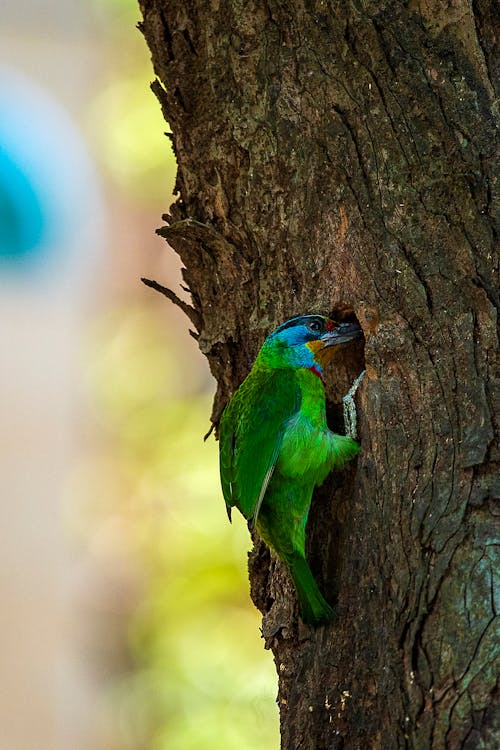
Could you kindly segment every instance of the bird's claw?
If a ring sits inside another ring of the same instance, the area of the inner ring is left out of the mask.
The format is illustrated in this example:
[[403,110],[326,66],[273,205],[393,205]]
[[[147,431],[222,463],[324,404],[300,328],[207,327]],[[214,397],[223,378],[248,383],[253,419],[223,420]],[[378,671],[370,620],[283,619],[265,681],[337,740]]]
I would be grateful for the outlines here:
[[343,404],[343,411],[345,432],[346,436],[356,439],[357,435],[357,418],[356,409],[354,401],[354,397],[358,388],[366,373],[364,369],[354,381],[346,395],[342,398]]

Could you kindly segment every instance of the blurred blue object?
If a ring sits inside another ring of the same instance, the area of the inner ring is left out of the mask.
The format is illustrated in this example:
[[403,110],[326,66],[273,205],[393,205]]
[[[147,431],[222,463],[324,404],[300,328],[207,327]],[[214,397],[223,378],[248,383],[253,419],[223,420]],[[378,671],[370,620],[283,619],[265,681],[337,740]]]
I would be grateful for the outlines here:
[[56,260],[58,275],[77,259],[77,251],[85,251],[86,259],[78,258],[78,263],[87,263],[92,252],[96,237],[102,238],[103,213],[100,186],[83,140],[71,119],[59,103],[36,83],[12,67],[0,66],[0,274],[10,276],[9,271],[26,273],[54,268]]
[[0,256],[1,262],[13,262],[25,258],[43,247],[44,223],[43,210],[34,187],[31,183],[29,177],[4,149],[0,142]]

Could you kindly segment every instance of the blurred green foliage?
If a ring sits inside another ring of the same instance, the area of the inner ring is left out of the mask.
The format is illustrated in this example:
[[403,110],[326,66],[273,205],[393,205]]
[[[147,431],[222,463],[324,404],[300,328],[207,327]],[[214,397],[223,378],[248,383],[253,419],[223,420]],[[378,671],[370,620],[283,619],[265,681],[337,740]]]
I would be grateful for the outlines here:
[[[121,672],[111,680],[109,693],[114,749],[124,750],[270,750],[279,746],[275,668],[259,637],[260,617],[250,601],[246,554],[251,541],[241,517],[229,525],[219,484],[217,445],[213,437],[204,442],[211,406],[207,365],[187,332],[183,317],[164,310],[167,303],[162,299],[148,307],[136,303],[105,313],[92,336],[89,393],[95,394],[94,417],[102,437],[96,456],[74,478],[78,508],[71,521],[84,540],[98,536],[98,548],[109,545],[102,558],[112,561],[117,548],[121,566],[133,583],[115,595],[131,599],[115,605],[119,612],[130,612]],[[174,185],[176,164],[159,104],[149,88],[154,76],[147,47],[136,25],[140,17],[137,0],[90,0],[107,72],[91,103],[87,120],[91,137],[115,195],[124,198],[129,217],[136,209],[150,211],[152,228],[169,205]]]
[[140,18],[139,3],[135,0],[91,0],[93,14],[98,27],[105,38],[103,47],[106,51],[108,76],[103,78],[89,109],[87,121],[91,137],[102,165],[115,185],[137,204],[166,208],[174,190],[176,170],[176,161],[171,142],[164,133],[169,130],[163,118],[159,103],[149,87],[155,77],[146,43],[136,25]]
[[176,163],[170,140],[165,136],[166,127],[158,102],[149,87],[152,76],[148,68],[121,80],[113,81],[97,94],[90,109],[89,120],[101,162],[119,188],[140,204],[160,204],[164,207],[174,190]]
[[130,666],[112,688],[111,698],[120,722],[123,747],[135,750],[250,750],[279,747],[277,709],[275,703],[276,678],[271,657],[258,637],[260,618],[249,599],[245,552],[250,546],[248,531],[239,517],[229,525],[219,484],[217,446],[213,438],[203,442],[211,406],[204,370],[187,364],[194,355],[178,349],[177,337],[161,327],[158,309],[127,308],[108,316],[94,336],[98,352],[91,372],[92,390],[97,393],[98,416],[114,451],[117,488],[103,498],[99,513],[123,515],[122,532],[127,535],[126,545],[140,573],[141,591],[129,625]]

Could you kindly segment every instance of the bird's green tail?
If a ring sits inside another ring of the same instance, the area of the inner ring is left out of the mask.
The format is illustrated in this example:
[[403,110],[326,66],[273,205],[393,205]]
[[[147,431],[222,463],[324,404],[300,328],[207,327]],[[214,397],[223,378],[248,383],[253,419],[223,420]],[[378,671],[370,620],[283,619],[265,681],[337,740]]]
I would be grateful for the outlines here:
[[333,611],[322,595],[312,574],[308,564],[305,558],[298,554],[293,554],[288,560],[289,570],[297,591],[302,619],[306,623],[312,625],[318,625],[330,621],[333,617]]

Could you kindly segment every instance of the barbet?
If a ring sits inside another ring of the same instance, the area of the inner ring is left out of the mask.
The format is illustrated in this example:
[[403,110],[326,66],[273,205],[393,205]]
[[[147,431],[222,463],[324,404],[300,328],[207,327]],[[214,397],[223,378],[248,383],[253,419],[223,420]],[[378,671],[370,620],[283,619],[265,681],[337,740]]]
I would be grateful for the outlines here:
[[305,554],[305,531],[314,488],[322,483],[332,470],[340,469],[358,453],[359,445],[350,437],[333,433],[327,426],[322,371],[335,347],[363,336],[358,323],[338,323],[319,315],[304,315],[287,321],[268,336],[258,354],[253,367],[224,410],[220,423],[220,469],[222,488],[229,516],[234,505],[244,517],[253,522],[260,536],[285,564],[294,582],[298,597],[302,619],[309,624],[316,625],[332,619],[333,611],[322,595],[308,565]]

